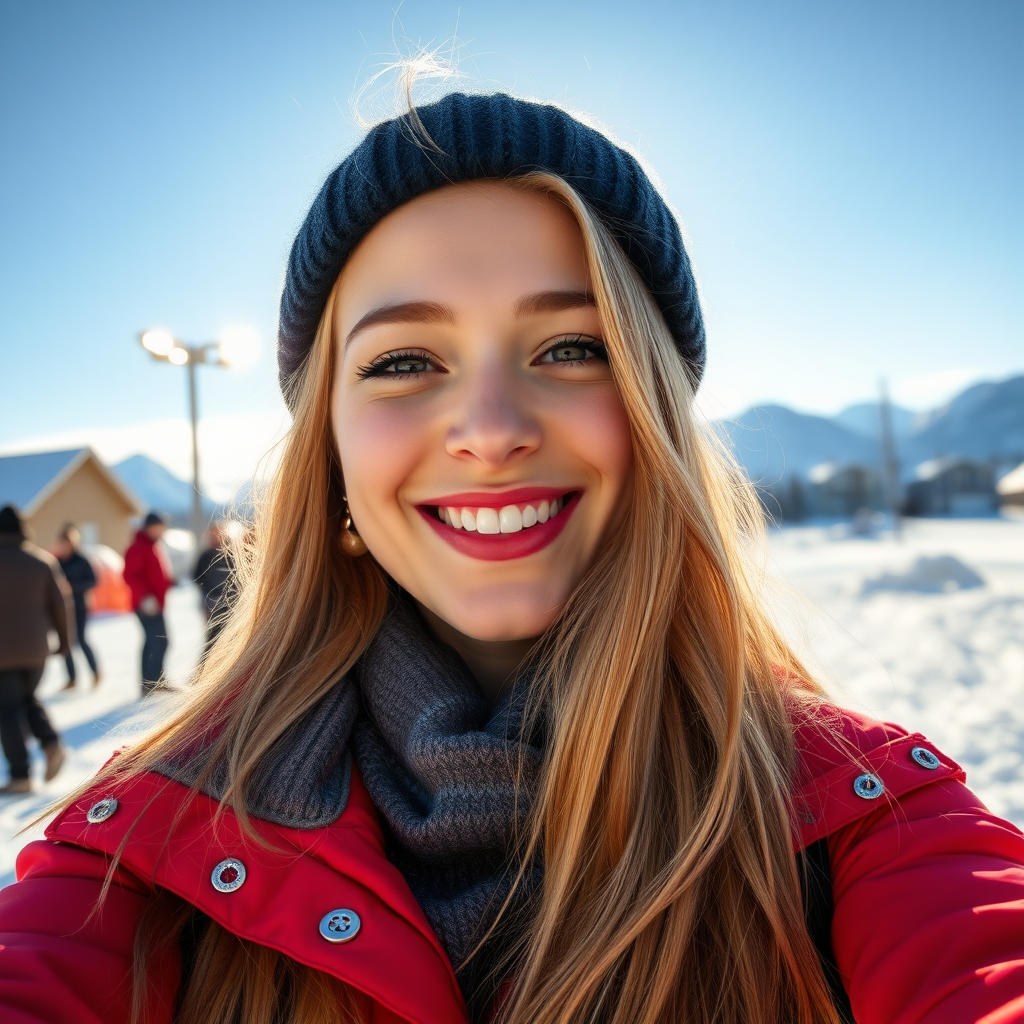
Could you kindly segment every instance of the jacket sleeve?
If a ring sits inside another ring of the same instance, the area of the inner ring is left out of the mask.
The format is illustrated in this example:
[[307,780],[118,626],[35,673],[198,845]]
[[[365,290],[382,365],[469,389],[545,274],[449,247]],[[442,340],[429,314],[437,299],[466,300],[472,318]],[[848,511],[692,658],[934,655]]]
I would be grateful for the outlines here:
[[53,562],[50,566],[50,577],[47,582],[47,603],[50,620],[58,636],[59,644],[59,653],[66,653],[70,648],[73,639],[72,632],[75,622],[70,588],[57,564]]
[[97,581],[95,570],[90,560],[84,556],[81,556],[80,577],[74,589],[79,593],[85,594],[90,590],[96,587]]
[[162,599],[166,584],[165,573],[154,544],[147,553],[145,561],[145,575],[148,592],[158,598]]
[[153,545],[147,554],[146,565],[146,573],[149,592],[156,596],[162,605],[167,591],[175,582],[162,550],[157,545]]
[[1012,825],[992,815],[971,791],[959,782],[949,779],[921,787],[837,832],[829,839],[834,908],[832,933],[834,953],[858,1024],[1018,1024],[1024,1020],[1024,836]]
[[[124,870],[118,870],[103,906],[95,909],[108,865],[106,856],[62,843],[39,841],[25,846],[18,858],[19,881],[0,891],[0,1020],[7,1024],[128,1024],[130,1017],[134,936],[151,891],[139,878]],[[149,1020],[156,1024],[170,1024],[180,976],[180,963],[176,954],[155,965],[148,978]]]
[[123,579],[131,591],[133,608],[137,607],[147,594],[145,579],[141,571],[141,565],[137,541],[126,550],[124,558]]
[[199,555],[192,571],[192,577],[193,581],[199,584],[201,590],[205,588],[205,582],[203,578],[212,563],[211,548],[206,548]]
[[154,554],[157,558],[162,584],[162,594],[166,594],[166,591],[177,584],[177,580],[175,576],[165,548],[161,544],[154,547]]

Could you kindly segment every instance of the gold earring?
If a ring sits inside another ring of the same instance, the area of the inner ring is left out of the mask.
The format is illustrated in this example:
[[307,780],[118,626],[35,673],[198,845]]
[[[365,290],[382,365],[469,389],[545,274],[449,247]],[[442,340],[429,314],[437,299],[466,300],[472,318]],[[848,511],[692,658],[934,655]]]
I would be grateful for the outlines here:
[[345,504],[345,510],[343,524],[340,536],[341,544],[344,553],[350,557],[359,557],[367,553],[367,546],[354,528],[351,515],[348,509],[347,498],[343,496]]

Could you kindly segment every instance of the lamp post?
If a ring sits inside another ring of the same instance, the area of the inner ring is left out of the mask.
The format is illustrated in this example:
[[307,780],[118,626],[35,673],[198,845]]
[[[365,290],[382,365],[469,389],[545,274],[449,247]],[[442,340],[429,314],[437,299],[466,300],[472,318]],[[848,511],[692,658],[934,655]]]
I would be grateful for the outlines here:
[[897,540],[902,540],[899,494],[899,465],[897,459],[891,412],[886,380],[881,377],[879,381],[880,393],[880,401],[879,405],[884,477],[886,500],[891,516],[894,535]]
[[191,431],[192,457],[192,493],[191,526],[196,539],[197,550],[200,543],[203,526],[200,486],[198,438],[197,384],[196,368],[200,364],[226,367],[237,366],[243,360],[245,340],[237,335],[227,335],[219,341],[199,344],[187,344],[177,339],[165,330],[153,329],[142,332],[139,336],[140,343],[155,360],[186,367]]

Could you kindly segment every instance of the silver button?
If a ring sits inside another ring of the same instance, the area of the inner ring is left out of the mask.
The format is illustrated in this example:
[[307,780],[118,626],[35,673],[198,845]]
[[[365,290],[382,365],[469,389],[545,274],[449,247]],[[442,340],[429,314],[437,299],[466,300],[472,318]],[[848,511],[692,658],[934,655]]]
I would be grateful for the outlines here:
[[319,932],[323,938],[332,943],[345,943],[352,940],[358,933],[361,927],[361,921],[358,915],[352,910],[343,908],[331,911],[322,918],[319,925]]
[[854,791],[857,796],[864,799],[871,800],[876,799],[884,793],[885,789],[883,782],[878,776],[870,773],[866,773],[857,777],[854,781],[853,786]]
[[114,814],[118,807],[118,802],[114,797],[109,797],[95,803],[87,812],[86,816],[88,823],[100,823],[108,819]]
[[211,874],[211,881],[215,889],[221,892],[228,893],[233,892],[242,886],[246,878],[246,868],[240,860],[233,858],[227,858],[216,865]]
[[917,746],[911,749],[911,756],[914,761],[922,767],[930,770],[934,770],[941,766],[941,760],[931,751],[926,748]]

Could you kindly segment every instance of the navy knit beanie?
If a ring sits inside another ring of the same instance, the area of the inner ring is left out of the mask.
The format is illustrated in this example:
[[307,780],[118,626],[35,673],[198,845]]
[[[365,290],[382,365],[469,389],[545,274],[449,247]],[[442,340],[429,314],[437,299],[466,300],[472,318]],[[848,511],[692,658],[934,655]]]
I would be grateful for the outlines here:
[[705,335],[695,281],[676,219],[635,158],[558,107],[520,100],[504,94],[472,95],[453,93],[432,104],[416,108],[423,126],[437,148],[426,146],[414,130],[408,113],[373,127],[356,149],[330,174],[314,202],[292,246],[280,310],[278,360],[282,389],[290,405],[294,397],[288,384],[309,353],[331,289],[349,255],[379,220],[407,201],[445,185],[485,178],[506,178],[543,170],[561,176],[578,192],[614,235],[655,299],[683,357],[699,381],[705,362]]

